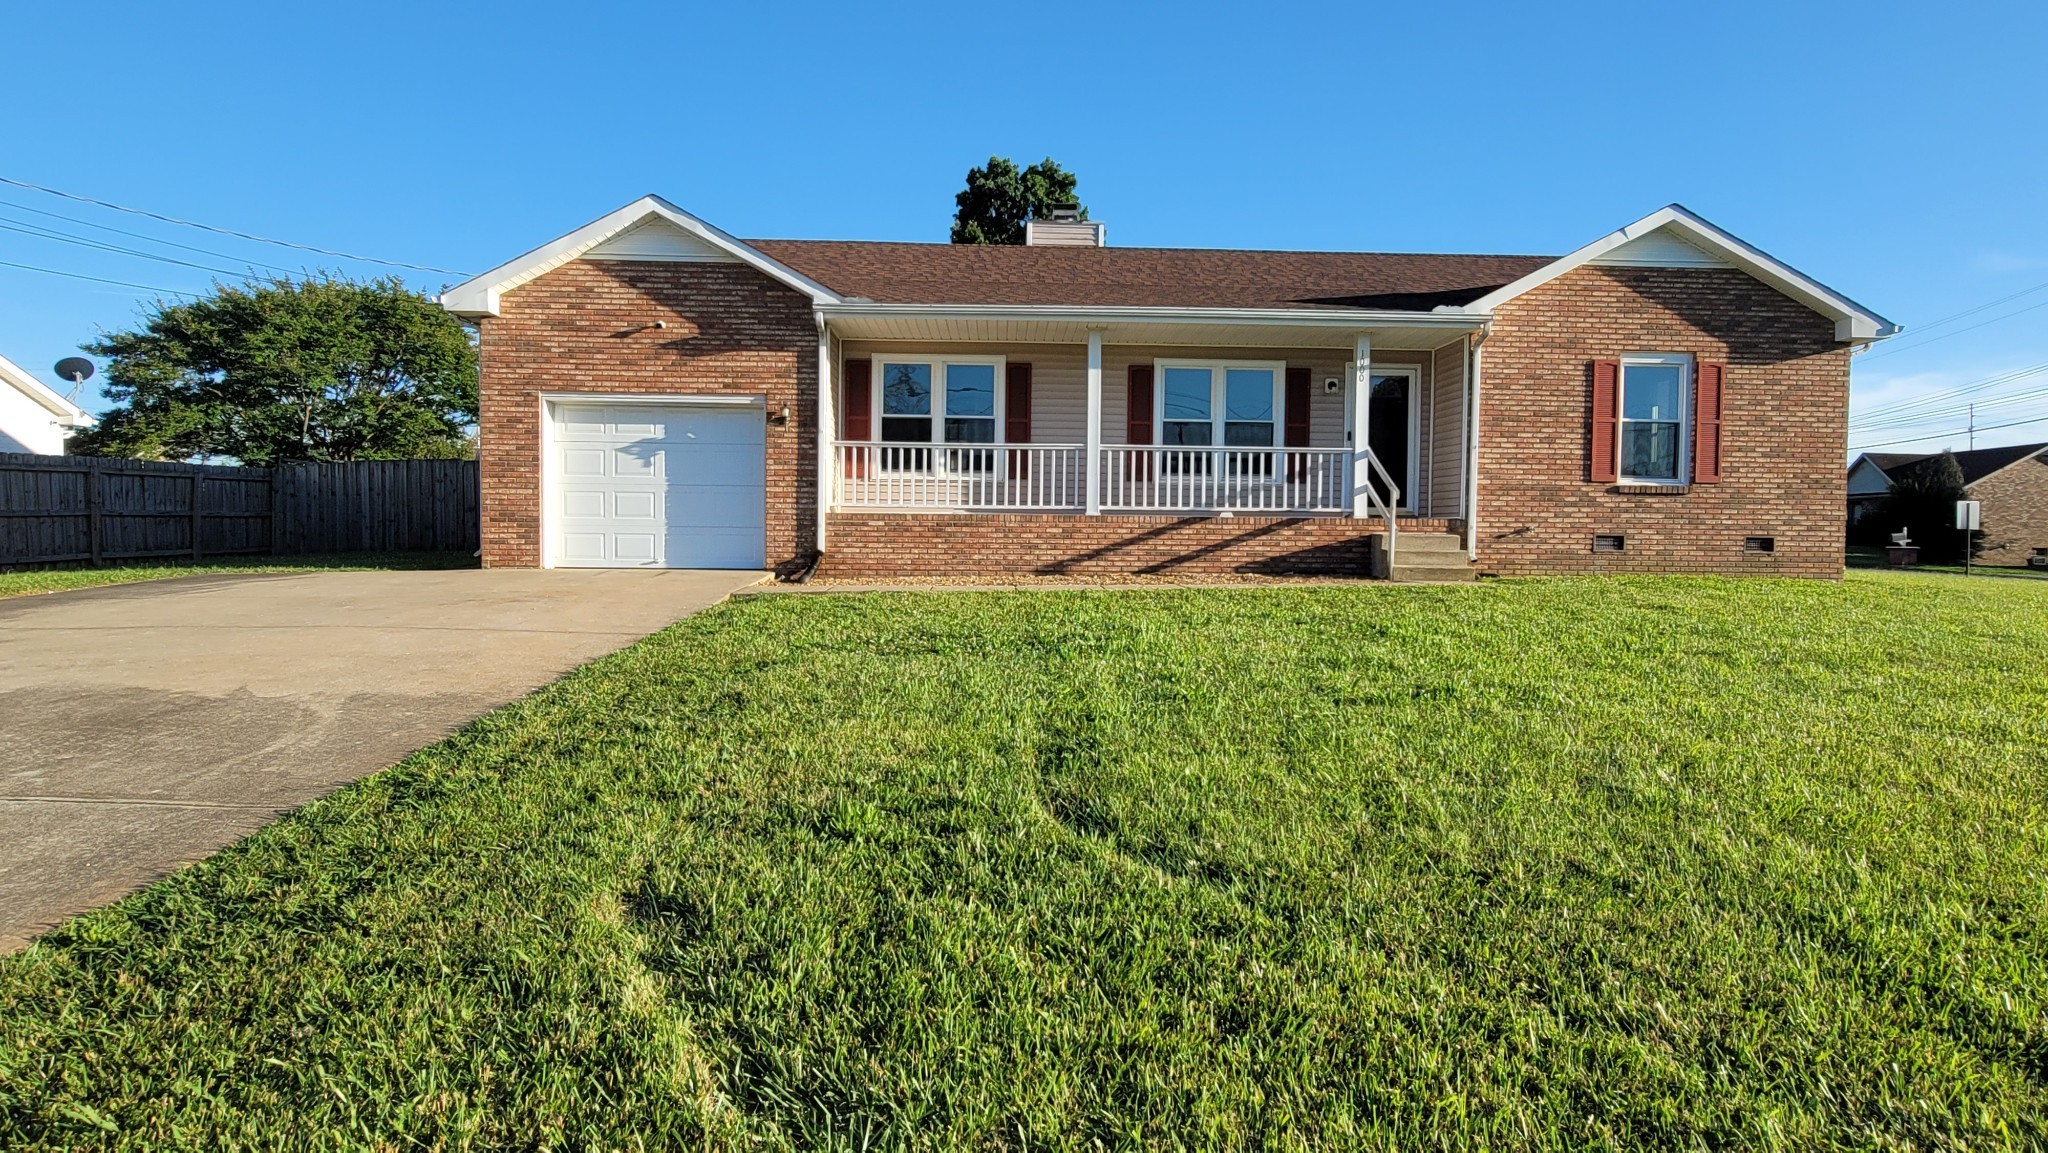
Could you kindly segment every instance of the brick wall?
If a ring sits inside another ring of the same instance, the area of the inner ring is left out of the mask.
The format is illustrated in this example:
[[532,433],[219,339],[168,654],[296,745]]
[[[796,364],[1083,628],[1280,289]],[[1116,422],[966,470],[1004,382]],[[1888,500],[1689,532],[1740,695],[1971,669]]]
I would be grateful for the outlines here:
[[[1484,350],[1478,528],[1481,571],[1502,574],[1644,571],[1839,577],[1843,566],[1843,520],[1849,351],[1835,342],[1832,322],[1736,270],[1581,267],[1501,307]],[[1589,480],[1591,361],[1647,352],[1691,354],[1700,361],[1726,363],[1723,481],[1673,493],[1644,494]],[[1594,553],[1595,534],[1624,536],[1622,553]],[[1773,537],[1774,553],[1744,552],[1747,536]]]
[[1968,488],[1969,497],[1982,502],[1981,515],[1984,537],[1979,563],[1995,565],[2024,565],[2035,548],[2048,548],[2048,454],[2038,454],[1986,477]]
[[551,271],[504,295],[501,315],[481,322],[480,464],[483,560],[486,567],[533,567],[541,564],[539,425],[541,392],[636,393],[764,396],[771,415],[788,405],[791,421],[767,424],[767,556],[770,566],[787,567],[813,551],[815,538],[817,336],[809,299],[742,264],[578,260]]
[[[1381,526],[1379,522],[1345,518],[1207,517],[1047,514],[936,514],[847,512],[829,514],[826,553],[820,574],[835,577],[890,577],[894,576],[1171,574],[1366,575],[1366,536]],[[1402,521],[1403,531],[1446,531],[1450,521]]]

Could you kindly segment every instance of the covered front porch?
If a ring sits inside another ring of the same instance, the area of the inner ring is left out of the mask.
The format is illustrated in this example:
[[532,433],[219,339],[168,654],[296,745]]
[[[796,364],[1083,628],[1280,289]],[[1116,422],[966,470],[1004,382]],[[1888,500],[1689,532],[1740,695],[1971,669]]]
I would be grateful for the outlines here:
[[1401,523],[1462,524],[1468,519],[1476,347],[1484,322],[1468,316],[1311,309],[1239,310],[1052,310],[851,305],[829,308],[821,355],[823,530],[829,553],[830,514],[1062,514],[1074,516],[1371,518],[1390,533]]

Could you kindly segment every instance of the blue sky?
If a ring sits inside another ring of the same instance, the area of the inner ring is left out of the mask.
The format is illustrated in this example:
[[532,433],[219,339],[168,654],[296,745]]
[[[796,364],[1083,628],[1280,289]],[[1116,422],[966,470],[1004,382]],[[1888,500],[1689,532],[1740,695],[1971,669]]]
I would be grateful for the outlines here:
[[[1676,200],[1907,326],[1909,335],[1856,361],[1852,418],[2048,362],[2048,144],[2037,77],[2048,6],[1959,4],[1263,5],[1056,6],[716,4],[101,4],[10,5],[10,58],[38,70],[13,74],[0,129],[0,175],[263,236],[458,271],[482,270],[651,190],[742,236],[943,240],[964,170],[993,154],[1066,163],[1112,244],[1561,253]],[[0,266],[0,352],[40,375],[84,339],[137,320],[137,291]],[[266,247],[0,185],[0,227],[25,223],[227,269],[265,263],[376,273],[374,266]],[[168,289],[204,290],[211,274],[0,229],[0,260]],[[2048,416],[2048,369],[1957,398],[1991,403],[1980,426]],[[1962,427],[1936,403],[1930,418],[1853,428],[1852,447]],[[1979,433],[1978,446],[2048,439],[2045,422]],[[2042,290],[1928,329],[1927,325],[2038,285]],[[1964,447],[1960,433],[1894,447]],[[146,234],[126,238],[28,209]],[[430,289],[453,277],[407,271],[408,282]]]

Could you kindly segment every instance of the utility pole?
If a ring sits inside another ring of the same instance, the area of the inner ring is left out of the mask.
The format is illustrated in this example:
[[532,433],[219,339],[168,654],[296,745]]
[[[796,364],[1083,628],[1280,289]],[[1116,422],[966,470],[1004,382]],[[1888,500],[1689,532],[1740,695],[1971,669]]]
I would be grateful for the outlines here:
[[1969,437],[1968,442],[1969,450],[1974,452],[1974,404],[1970,404],[1968,408]]

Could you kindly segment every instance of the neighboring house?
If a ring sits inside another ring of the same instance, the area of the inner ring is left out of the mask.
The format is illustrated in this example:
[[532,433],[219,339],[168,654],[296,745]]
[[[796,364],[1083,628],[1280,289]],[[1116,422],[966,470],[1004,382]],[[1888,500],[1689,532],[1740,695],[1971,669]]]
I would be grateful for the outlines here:
[[0,356],[0,452],[20,452],[55,455],[64,453],[64,439],[74,431],[94,424],[93,417],[10,361]]
[[1370,543],[1397,522],[1400,558],[1429,561],[1431,576],[1645,570],[1839,576],[1849,356],[1897,326],[1675,205],[1563,257],[1117,248],[1042,221],[1026,247],[738,239],[651,195],[444,293],[442,304],[480,329],[483,558],[488,566],[802,567],[820,554],[826,575],[1148,572],[1364,572]]
[[[2037,555],[2048,554],[2048,442],[1952,453],[1962,470],[1967,498],[1981,502],[1982,548],[1978,562],[1993,565],[2025,566]],[[1864,453],[1848,469],[1847,515],[1850,526],[1861,525],[1878,514],[1894,482],[1910,470],[1939,457],[1939,453]]]

